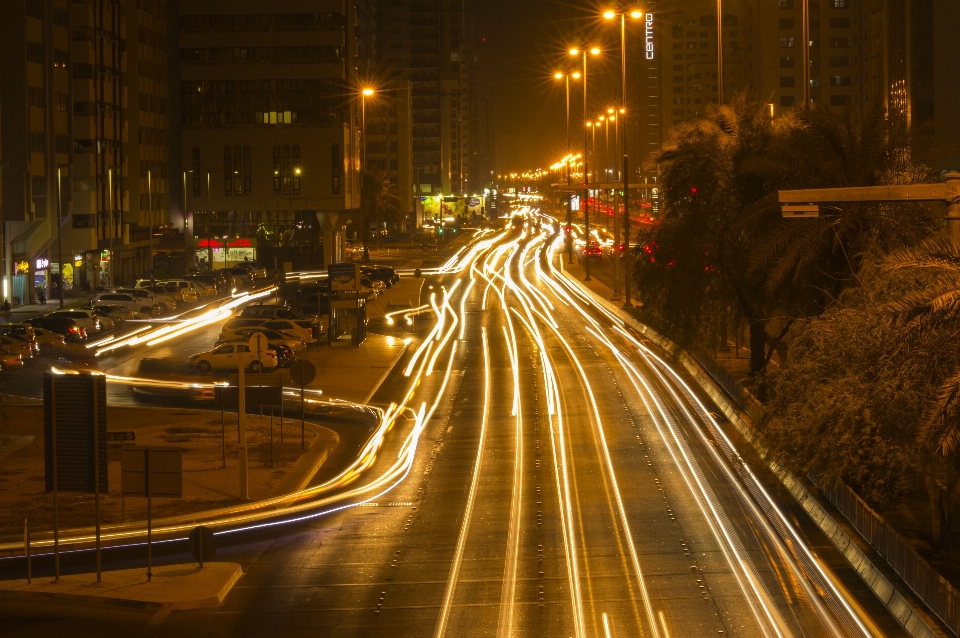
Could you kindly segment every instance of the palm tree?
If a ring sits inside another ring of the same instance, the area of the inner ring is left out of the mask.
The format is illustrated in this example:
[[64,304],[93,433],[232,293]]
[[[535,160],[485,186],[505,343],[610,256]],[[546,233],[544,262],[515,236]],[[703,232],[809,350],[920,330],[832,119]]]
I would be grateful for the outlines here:
[[922,477],[931,503],[931,525],[933,548],[949,549],[952,504],[960,495],[960,367],[955,346],[956,335],[960,332],[960,243],[945,235],[935,235],[916,247],[903,249],[890,254],[884,261],[884,268],[889,271],[912,271],[925,276],[926,285],[920,291],[909,293],[889,305],[895,326],[901,329],[901,341],[906,347],[921,348],[928,353],[928,370],[926,374],[932,382],[918,432],[918,442],[928,453],[929,467]]
[[377,175],[365,171],[362,175],[361,190],[362,239],[364,252],[363,261],[369,261],[369,229],[372,224],[377,228],[377,245],[380,246],[380,235],[379,231],[385,223],[394,223],[400,220],[400,201],[398,196],[393,193],[389,179],[384,175]]

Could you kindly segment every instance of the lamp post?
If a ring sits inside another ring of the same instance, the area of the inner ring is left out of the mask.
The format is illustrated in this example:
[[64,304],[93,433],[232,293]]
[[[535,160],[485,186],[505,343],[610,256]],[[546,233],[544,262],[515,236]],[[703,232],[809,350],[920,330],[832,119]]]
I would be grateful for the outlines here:
[[211,173],[207,171],[207,177],[208,209],[206,219],[207,217],[207,238],[208,258],[207,262],[211,273],[214,269],[212,239],[212,217],[213,213],[211,203]]
[[375,91],[371,88],[363,88],[361,92],[361,100],[362,104],[361,113],[361,145],[360,149],[361,155],[361,167],[363,171],[366,171],[365,158],[365,146],[366,142],[365,123],[365,103],[367,97],[374,95]]
[[[557,72],[554,77],[557,79],[565,79],[565,85],[566,125],[566,153],[568,159],[570,155],[570,77],[580,79],[580,73],[563,73]],[[568,196],[566,208],[566,223],[568,228],[572,225],[572,196]],[[573,246],[571,237],[567,235],[568,242],[567,249],[568,263],[572,263]],[[567,174],[567,184],[569,185],[571,178],[570,165],[569,161],[566,162]]]
[[[624,281],[625,307],[631,307],[630,268],[630,262],[631,258],[629,242],[630,238],[629,195],[629,166],[627,148],[627,135],[626,126],[624,126],[623,145],[622,172],[621,176],[623,193],[623,242],[625,247],[624,254]],[[621,3],[619,12],[611,11],[606,11],[603,16],[609,20],[619,16],[621,29],[621,77],[622,93],[621,116],[626,113],[627,101],[627,92],[626,83],[627,79],[626,30],[626,19],[627,15],[636,20],[643,17],[643,13],[636,5],[628,11],[625,3]],[[615,240],[618,250],[620,243]]]
[[62,251],[62,204],[61,181],[61,169],[68,168],[68,165],[57,165],[57,208],[58,216],[57,231],[58,253],[58,268],[59,284],[58,288],[59,294],[59,307],[62,309],[64,305],[64,281]]
[[110,274],[110,285],[115,287],[115,273],[116,261],[114,252],[115,248],[114,237],[115,239],[115,228],[114,209],[113,196],[112,173],[112,167],[108,169],[109,208],[109,221],[110,227],[109,236],[110,258],[109,262]]
[[[183,224],[184,238],[186,242],[187,231],[188,232],[187,225],[188,227],[187,218],[187,203],[186,184],[187,172],[191,173],[194,171],[190,170],[191,171],[183,171],[183,188],[182,192],[183,208]],[[192,258],[195,259],[195,256]]]
[[[588,170],[587,147],[587,128],[584,124],[583,131],[583,154],[584,158],[582,175],[584,188],[584,196],[582,203],[584,214],[585,239],[584,252],[584,263],[585,281],[590,281],[589,261],[586,250],[589,245],[590,228],[589,223],[589,207],[587,203],[589,192],[587,181]],[[582,55],[583,101],[583,121],[586,122],[588,88],[587,83],[587,49],[571,48],[568,53],[573,56]],[[598,55],[601,51],[596,46],[588,50],[591,55]]]
[[224,268],[228,267],[227,261],[228,259],[228,235],[223,235],[222,240],[223,240],[224,260]]
[[148,176],[148,201],[149,223],[149,245],[148,268],[149,273],[152,278],[154,267],[154,236],[153,227],[154,221],[152,205],[152,174],[153,168],[151,167],[147,170]]

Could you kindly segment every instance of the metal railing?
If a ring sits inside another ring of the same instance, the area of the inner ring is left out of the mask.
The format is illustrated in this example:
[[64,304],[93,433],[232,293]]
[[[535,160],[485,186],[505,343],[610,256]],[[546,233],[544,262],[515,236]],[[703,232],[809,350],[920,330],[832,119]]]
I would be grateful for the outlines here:
[[850,487],[844,484],[822,485],[816,482],[815,476],[811,475],[810,479],[815,482],[823,494],[842,513],[858,532],[888,563],[915,593],[954,634],[960,635],[960,592],[927,563],[900,535],[862,500]]

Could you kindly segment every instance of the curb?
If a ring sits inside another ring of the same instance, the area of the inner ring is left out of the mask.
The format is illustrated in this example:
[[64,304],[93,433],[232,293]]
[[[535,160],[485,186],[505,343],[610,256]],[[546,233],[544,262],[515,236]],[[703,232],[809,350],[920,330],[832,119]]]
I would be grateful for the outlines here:
[[752,425],[713,380],[693,358],[675,343],[638,321],[570,275],[561,265],[560,273],[569,280],[576,283],[593,301],[618,317],[628,327],[647,337],[683,366],[743,437],[752,444],[760,456],[831,542],[843,555],[864,582],[912,638],[937,638],[940,634],[934,631],[867,556],[850,538],[810,492],[797,478],[777,464],[767,460],[767,451],[758,441]]
[[104,597],[81,594],[0,590],[0,600],[23,602],[76,604],[95,607],[117,607],[128,609],[147,611],[185,611],[214,607],[221,604],[243,574],[241,566],[235,564],[235,569],[227,581],[216,594],[199,599],[164,602],[157,602],[118,597]]

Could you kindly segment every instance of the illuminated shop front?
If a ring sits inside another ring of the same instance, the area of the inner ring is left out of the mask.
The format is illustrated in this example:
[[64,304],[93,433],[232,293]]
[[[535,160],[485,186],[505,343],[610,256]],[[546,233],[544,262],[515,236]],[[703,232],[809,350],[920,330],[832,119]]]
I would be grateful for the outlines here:
[[197,265],[202,270],[206,270],[211,247],[213,256],[213,268],[217,269],[234,266],[240,262],[256,262],[256,238],[251,238],[226,239],[226,248],[223,239],[204,239],[198,240],[195,252]]

